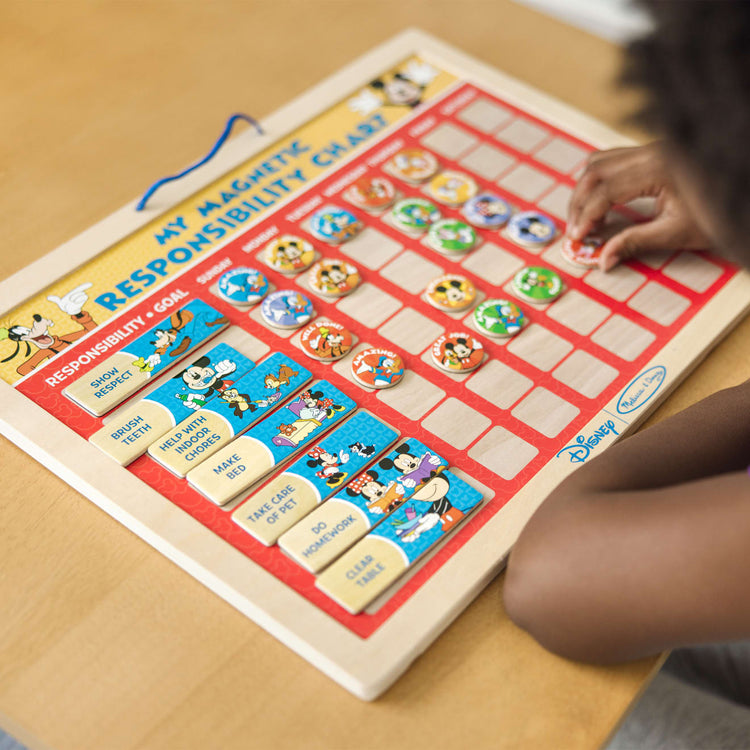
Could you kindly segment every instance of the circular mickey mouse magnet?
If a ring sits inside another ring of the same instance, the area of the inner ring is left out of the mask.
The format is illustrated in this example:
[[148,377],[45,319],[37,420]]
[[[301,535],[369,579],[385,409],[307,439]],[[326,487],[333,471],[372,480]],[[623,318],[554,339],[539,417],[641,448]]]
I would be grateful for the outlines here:
[[458,312],[471,306],[476,299],[477,295],[476,287],[467,277],[455,274],[447,274],[437,278],[430,283],[425,291],[425,298],[430,304],[438,309],[450,312]]
[[483,344],[466,331],[444,333],[434,342],[431,351],[433,360],[439,367],[450,372],[463,373],[474,370],[482,363],[484,355]]

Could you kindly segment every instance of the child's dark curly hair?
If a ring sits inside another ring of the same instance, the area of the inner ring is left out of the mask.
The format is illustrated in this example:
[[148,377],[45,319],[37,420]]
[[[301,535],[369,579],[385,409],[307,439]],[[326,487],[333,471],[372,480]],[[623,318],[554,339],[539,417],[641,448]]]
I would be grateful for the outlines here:
[[687,160],[701,182],[716,217],[729,232],[728,240],[733,246],[750,232],[750,37],[750,2],[746,0],[644,0],[641,4],[649,10],[655,21],[654,31],[644,38],[631,43],[622,77],[623,83],[644,88],[647,96],[645,105],[637,117],[638,121],[661,135]]

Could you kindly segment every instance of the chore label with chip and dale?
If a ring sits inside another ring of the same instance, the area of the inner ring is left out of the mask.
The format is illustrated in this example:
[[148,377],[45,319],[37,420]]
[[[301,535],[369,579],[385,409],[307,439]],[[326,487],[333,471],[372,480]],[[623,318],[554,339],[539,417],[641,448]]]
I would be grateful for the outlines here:
[[178,424],[174,429],[152,444],[148,450],[150,456],[178,476],[183,477],[193,468],[213,455],[235,437],[247,430],[303,386],[311,379],[311,372],[280,352],[267,358],[251,371],[223,391],[218,397]]
[[148,447],[185,419],[232,387],[235,381],[241,378],[254,367],[254,362],[226,343],[221,343],[211,349],[136,403],[117,414],[88,439],[92,443],[123,465],[127,465],[147,451]]
[[318,572],[405,502],[420,487],[447,467],[445,459],[415,439],[405,439],[388,455],[349,482],[347,486],[313,512],[279,539],[279,546],[293,559],[312,572]]
[[196,299],[189,302],[156,325],[146,333],[138,337],[64,389],[65,395],[96,416],[101,416],[123,401],[160,373],[179,361],[192,351],[228,326],[230,319],[201,300]]
[[482,494],[450,471],[445,471],[430,479],[413,493],[407,502],[317,577],[316,586],[352,613],[357,614],[382,593],[424,554],[433,547],[481,503]]
[[282,461],[292,456],[358,408],[356,403],[328,381],[318,381],[287,404],[273,413],[245,434],[237,438],[199,466],[188,472],[187,478],[191,485],[215,503],[223,505],[249,488]]
[[280,536],[331,495],[352,476],[375,459],[398,438],[398,432],[369,413],[362,411],[352,416],[322,440],[307,450],[305,454],[268,483],[235,510],[232,516],[235,522],[266,545],[273,545]]

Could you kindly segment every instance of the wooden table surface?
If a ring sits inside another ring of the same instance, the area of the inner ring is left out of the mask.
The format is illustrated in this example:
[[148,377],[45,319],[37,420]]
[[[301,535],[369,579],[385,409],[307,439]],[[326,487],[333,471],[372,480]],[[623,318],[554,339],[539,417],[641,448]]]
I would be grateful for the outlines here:
[[[2,486],[0,490],[0,726],[59,750],[294,748],[335,750],[353,748],[599,748],[649,678],[655,659],[608,669],[576,665],[548,654],[508,621],[501,604],[502,578],[494,582],[380,701],[366,705],[348,694],[4,439],[0,439]],[[0,9],[0,170],[1,277],[7,276],[141,193],[148,184],[203,155],[233,110],[263,116],[366,50],[408,26],[419,26],[616,127],[635,99],[611,86],[622,56],[617,47],[504,0],[310,0],[102,2],[3,0]],[[729,336],[660,411],[657,419],[739,379],[750,363],[747,324]]]

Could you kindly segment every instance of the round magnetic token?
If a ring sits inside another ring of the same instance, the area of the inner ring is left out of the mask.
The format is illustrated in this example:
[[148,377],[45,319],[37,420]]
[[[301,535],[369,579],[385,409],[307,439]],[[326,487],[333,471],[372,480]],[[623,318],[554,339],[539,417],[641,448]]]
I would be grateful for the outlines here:
[[476,299],[477,291],[473,283],[466,277],[454,274],[446,274],[435,279],[430,283],[425,291],[425,299],[433,306],[444,311],[453,312],[465,309],[472,305]]
[[507,230],[510,237],[517,244],[533,248],[541,247],[547,244],[555,237],[557,230],[555,222],[549,217],[537,211],[525,211],[514,215],[509,221]]
[[396,177],[412,184],[418,184],[432,177],[439,170],[439,164],[435,156],[426,150],[418,148],[407,148],[396,153],[386,164],[386,169]]
[[374,175],[366,175],[356,180],[343,194],[346,199],[363,210],[372,211],[380,211],[390,206],[395,201],[396,193],[394,185],[386,178]]
[[599,237],[589,236],[581,240],[576,240],[566,237],[561,246],[561,255],[568,262],[575,266],[589,268],[598,266],[603,245],[603,241]]
[[431,351],[434,362],[441,368],[451,372],[467,372],[475,369],[482,363],[484,355],[484,348],[481,342],[465,331],[459,331],[442,334],[433,344]]
[[401,356],[390,350],[382,348],[367,348],[358,353],[353,359],[351,369],[353,377],[359,382],[367,387],[380,389],[395,386],[404,376],[404,364]]
[[496,229],[504,225],[511,218],[512,210],[510,204],[499,196],[486,192],[475,196],[466,202],[462,210],[464,217],[472,224],[480,228]]
[[459,206],[472,198],[477,194],[478,188],[476,182],[469,176],[458,172],[450,171],[444,171],[433,178],[430,182],[428,188],[429,192],[434,199],[443,204],[451,206]]
[[512,285],[518,296],[533,303],[541,304],[549,302],[559,296],[563,289],[562,279],[558,273],[548,268],[537,266],[528,266],[519,270],[513,278]]
[[236,267],[227,271],[220,276],[217,285],[217,291],[221,297],[232,304],[240,306],[247,306],[255,304],[263,298],[268,290],[268,281],[264,275],[254,268],[246,267]]
[[476,230],[465,222],[454,219],[443,219],[432,224],[428,232],[427,241],[430,246],[439,252],[446,254],[464,253],[469,251],[476,244],[477,238]]
[[320,261],[313,265],[308,274],[308,281],[311,288],[321,294],[336,297],[343,296],[353,291],[360,284],[360,274],[355,266],[342,260],[328,258]]
[[340,359],[348,354],[351,350],[353,343],[352,333],[343,325],[327,319],[320,319],[309,324],[300,333],[300,345],[304,353],[315,359],[328,362]]
[[300,237],[292,235],[282,235],[267,244],[264,253],[264,259],[268,266],[284,274],[296,274],[308,268],[313,262],[315,258],[315,250],[312,244]]
[[474,311],[473,316],[474,323],[479,330],[492,336],[503,337],[511,337],[521,331],[527,319],[520,307],[510,300],[497,298],[484,300]]
[[436,206],[427,200],[420,198],[408,198],[398,202],[394,207],[392,213],[393,220],[396,225],[410,232],[422,232],[429,228],[430,225],[440,219],[440,213]]
[[273,292],[264,299],[261,308],[261,314],[263,318],[269,325],[280,328],[297,328],[308,323],[313,316],[314,310],[311,300],[303,294],[295,290],[286,289]]
[[310,219],[310,230],[315,237],[323,241],[334,244],[339,244],[351,239],[358,234],[362,227],[360,220],[351,212],[343,208],[333,205],[327,205],[313,213]]

